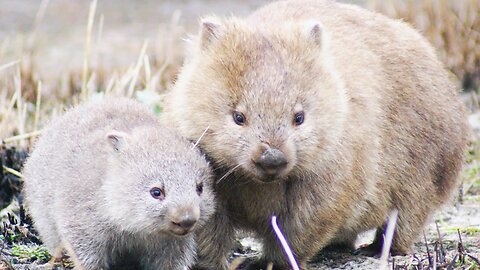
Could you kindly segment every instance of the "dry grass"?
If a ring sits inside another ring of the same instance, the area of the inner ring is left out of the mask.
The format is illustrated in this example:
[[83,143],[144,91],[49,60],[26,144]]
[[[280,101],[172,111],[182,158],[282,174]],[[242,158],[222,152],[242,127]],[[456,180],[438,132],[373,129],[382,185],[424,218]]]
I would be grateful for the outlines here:
[[470,89],[479,90],[480,82],[480,1],[476,0],[426,0],[422,1],[410,0],[369,0],[369,7],[374,10],[380,11],[390,17],[402,19],[410,23],[424,34],[437,49],[441,59],[446,65],[459,79],[464,89]]
[[[184,29],[178,23],[180,13],[173,13],[170,24],[162,25],[154,42],[145,42],[141,48],[136,48],[138,57],[136,62],[127,67],[112,67],[104,62],[100,50],[104,29],[104,16],[96,10],[96,1],[91,2],[90,11],[85,18],[85,30],[84,47],[83,56],[83,66],[59,71],[55,76],[43,77],[41,70],[43,64],[38,61],[47,61],[38,57],[37,40],[42,39],[38,30],[49,4],[49,0],[42,0],[32,30],[16,39],[7,39],[0,42],[0,139],[7,141],[12,137],[17,138],[10,143],[23,147],[31,145],[31,135],[36,135],[46,121],[67,107],[79,102],[107,94],[112,95],[133,96],[153,106],[158,105],[163,91],[171,85],[174,80],[182,61]],[[402,0],[369,0],[369,6],[373,9],[378,10],[392,17],[402,18],[410,22],[417,28],[422,31],[437,48],[442,59],[455,75],[459,77],[464,87],[479,87],[480,83],[480,0],[428,0],[424,1]]]
[[[24,35],[13,41],[6,39],[0,47],[0,144],[5,144],[22,147],[30,147],[33,138],[40,133],[43,125],[51,118],[68,107],[83,101],[98,98],[104,95],[124,96],[133,97],[159,111],[163,91],[172,84],[182,62],[184,29],[178,23],[180,12],[175,12],[172,16],[170,23],[161,25],[153,47],[146,39],[137,53],[138,59],[128,67],[111,67],[107,68],[98,49],[102,45],[103,15],[96,14],[96,0],[91,2],[88,16],[85,20],[86,28],[84,51],[79,53],[83,53],[83,67],[73,66],[67,70],[59,70],[57,76],[48,76],[42,77],[42,63],[38,63],[39,59],[46,61],[37,55],[37,49],[34,44],[39,37],[36,31],[49,2],[44,0],[40,6],[32,32]],[[17,47],[18,43],[27,45],[9,51],[7,48]]]

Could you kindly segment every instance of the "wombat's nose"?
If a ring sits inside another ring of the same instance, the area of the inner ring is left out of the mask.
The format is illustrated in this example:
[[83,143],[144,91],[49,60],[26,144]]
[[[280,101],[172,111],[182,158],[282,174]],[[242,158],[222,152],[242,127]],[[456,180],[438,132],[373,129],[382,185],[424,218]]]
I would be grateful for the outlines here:
[[287,165],[287,160],[283,152],[275,148],[269,148],[263,152],[254,162],[256,166],[265,172],[266,174],[271,176],[279,174]]
[[195,225],[200,218],[200,208],[197,206],[193,206],[191,207],[183,207],[170,209],[169,214],[170,224],[169,228],[170,232],[176,235],[182,236],[188,234],[194,229]]
[[172,221],[173,225],[177,226],[183,229],[188,230],[192,228],[195,224],[197,221],[197,219],[191,216],[185,216],[177,222]]

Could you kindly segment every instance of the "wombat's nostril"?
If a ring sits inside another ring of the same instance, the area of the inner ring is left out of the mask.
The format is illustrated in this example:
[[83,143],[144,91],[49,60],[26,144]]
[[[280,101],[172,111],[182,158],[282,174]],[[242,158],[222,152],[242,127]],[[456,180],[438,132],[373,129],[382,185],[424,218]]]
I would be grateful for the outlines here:
[[264,171],[268,175],[275,175],[285,168],[288,162],[283,152],[274,148],[270,148],[265,151],[254,161],[255,165]]
[[183,229],[187,230],[193,227],[197,221],[197,219],[191,216],[188,216],[184,217],[180,220],[177,222],[172,221],[172,223],[176,226],[180,227]]

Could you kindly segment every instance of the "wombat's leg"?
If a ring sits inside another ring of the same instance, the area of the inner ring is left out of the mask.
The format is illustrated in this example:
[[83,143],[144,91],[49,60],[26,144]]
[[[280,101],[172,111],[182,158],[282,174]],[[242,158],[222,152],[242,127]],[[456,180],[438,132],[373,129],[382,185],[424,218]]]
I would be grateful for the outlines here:
[[[302,269],[307,269],[307,261],[314,256],[333,239],[341,226],[336,218],[335,219],[319,216],[319,218],[310,220],[308,223],[304,224],[297,222],[291,217],[285,217],[283,222],[279,221],[279,225],[282,230],[284,235],[289,243],[289,245],[293,252],[297,262]],[[262,261],[274,263],[274,269],[290,269],[290,265],[287,257],[278,238],[273,232],[266,237],[265,236],[263,243],[263,256]]]
[[334,239],[325,247],[322,250],[346,251],[349,252],[355,249],[355,244],[357,237],[357,233],[350,230],[346,230],[344,229],[337,233]]
[[57,227],[55,223],[55,219],[51,217],[52,216],[45,212],[43,218],[34,220],[34,226],[39,232],[41,238],[43,242],[47,247],[52,255],[55,257],[59,254],[56,253],[61,245],[61,238],[58,232]]
[[355,256],[356,255],[371,256],[371,257],[375,256],[379,256],[381,253],[383,244],[385,229],[385,225],[382,226],[377,228],[373,242],[370,244],[365,244],[361,245],[358,249],[354,251]]
[[157,239],[151,238],[150,242],[144,243],[139,242],[138,245],[143,245],[145,246],[138,250],[136,255],[140,258],[140,262],[143,270],[157,270],[161,269],[184,270],[193,265],[195,258],[195,241],[193,235],[188,235],[183,238],[174,241],[170,240],[165,240],[164,236],[159,236]]
[[[275,237],[269,237],[263,241],[263,251],[262,258],[258,261],[248,266],[248,270],[259,269],[266,269],[268,263],[273,263],[273,270],[287,270],[291,269],[287,256],[280,243],[279,239]],[[303,257],[299,257],[297,251],[296,247],[292,246],[291,241],[289,244],[291,248],[295,255],[295,258],[301,269],[307,269],[306,264],[308,258]],[[287,237],[287,241],[292,238],[285,235]]]
[[228,269],[227,256],[233,246],[234,234],[234,229],[225,213],[221,210],[217,210],[213,217],[205,225],[198,229],[196,233],[197,246],[197,264],[192,269],[198,270],[205,269],[210,269],[223,270]]
[[[421,232],[429,218],[429,210],[423,207],[419,208],[420,207],[415,208],[409,207],[399,213],[390,251],[392,255],[404,255],[411,252],[413,244]],[[371,256],[378,256],[381,254],[384,242],[384,236],[386,229],[386,225],[377,228],[375,239],[370,245],[365,245],[359,248],[355,253],[360,255]]]
[[[105,252],[101,252],[105,250],[104,249],[92,242],[87,242],[87,240],[82,244],[76,245],[64,240],[62,244],[75,265],[75,270],[93,270],[108,269],[107,257]],[[86,246],[85,243],[88,243]]]
[[[413,245],[416,240],[417,240],[429,219],[431,209],[427,209],[423,208],[409,209],[405,208],[405,210],[399,212],[395,233],[393,239],[392,245],[390,250],[392,255],[404,255],[412,252]],[[426,206],[429,203],[425,203]]]
[[[242,263],[239,269],[246,270],[251,270],[268,269],[269,264],[273,262],[265,260],[267,259],[254,260],[251,260],[247,259],[246,261]],[[272,270],[290,270],[291,268],[290,266],[282,265],[275,264],[274,266],[273,264]],[[302,265],[304,266],[301,266],[301,269],[307,269],[306,265]]]
[[189,269],[188,266],[180,262],[184,259],[181,257],[185,254],[175,254],[176,256],[176,260],[171,260],[171,258],[166,258],[161,254],[157,254],[155,258],[150,258],[149,257],[148,262],[144,260],[142,264],[142,269],[147,270],[159,270],[163,269],[176,270],[185,270]]

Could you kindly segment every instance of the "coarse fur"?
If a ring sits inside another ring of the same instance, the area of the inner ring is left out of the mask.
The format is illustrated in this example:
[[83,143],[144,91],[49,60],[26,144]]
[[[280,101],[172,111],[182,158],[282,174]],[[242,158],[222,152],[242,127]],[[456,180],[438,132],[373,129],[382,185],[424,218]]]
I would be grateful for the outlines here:
[[[212,174],[205,158],[191,143],[173,131],[160,125],[156,116],[137,102],[126,99],[108,99],[77,106],[51,122],[44,130],[24,168],[25,181],[24,190],[26,207],[42,240],[54,255],[65,248],[75,260],[76,269],[122,269],[128,267],[135,269],[185,269],[194,262],[195,246],[192,231],[202,225],[214,211],[214,197],[211,185]],[[183,229],[173,223],[178,223],[184,214],[198,220],[194,228]],[[164,191],[164,199],[154,198],[150,192],[152,188],[158,188]]]
[[[194,141],[209,127],[199,146],[214,164],[216,175],[215,188],[219,201],[214,225],[199,232],[199,267],[226,269],[226,258],[236,229],[251,231],[263,242],[263,261],[273,261],[276,269],[288,268],[288,263],[270,225],[270,217],[275,214],[298,260],[305,269],[307,260],[328,244],[342,244],[352,247],[358,234],[369,229],[378,228],[376,239],[370,248],[378,252],[383,240],[382,233],[388,214],[398,208],[399,214],[391,252],[399,254],[408,252],[434,211],[447,201],[457,186],[467,140],[468,131],[464,109],[449,75],[438,60],[432,47],[420,34],[404,22],[394,20],[352,5],[336,3],[332,1],[306,1],[274,1],[245,18],[206,18],[202,21],[200,34],[192,43],[191,51],[175,86],[167,97],[162,122],[176,128],[185,137]],[[255,160],[266,147],[280,150],[288,161],[286,168],[273,179],[265,175],[255,164]],[[244,123],[235,123],[232,115],[239,111],[245,116]],[[295,124],[295,114],[305,112],[305,121],[299,125]]]

